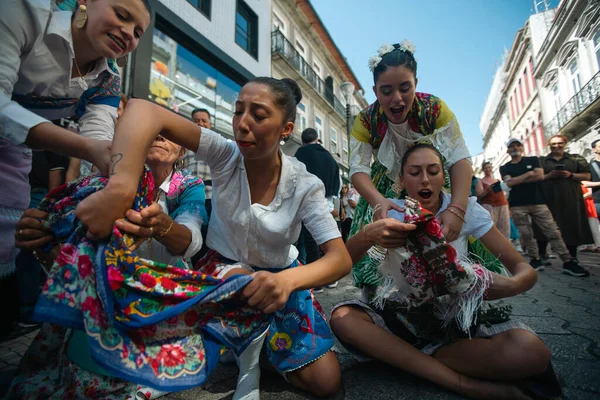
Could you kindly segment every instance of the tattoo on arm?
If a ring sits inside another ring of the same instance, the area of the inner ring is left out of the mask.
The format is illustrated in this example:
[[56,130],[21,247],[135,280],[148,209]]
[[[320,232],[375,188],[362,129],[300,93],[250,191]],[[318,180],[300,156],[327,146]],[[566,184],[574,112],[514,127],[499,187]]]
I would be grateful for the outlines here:
[[112,155],[110,160],[112,167],[110,175],[112,175],[111,176],[116,174],[115,169],[117,165],[123,158],[123,154],[122,153],[118,153],[113,155]]

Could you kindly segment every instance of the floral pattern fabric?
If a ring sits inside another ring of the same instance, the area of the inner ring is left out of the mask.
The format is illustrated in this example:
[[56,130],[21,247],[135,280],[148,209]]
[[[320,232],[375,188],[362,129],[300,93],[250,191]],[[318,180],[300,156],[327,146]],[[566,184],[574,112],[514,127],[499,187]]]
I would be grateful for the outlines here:
[[[319,303],[314,297],[311,290],[302,290],[291,293],[284,308],[275,312],[269,326],[265,342],[266,352],[270,364],[280,372],[290,372],[313,362],[325,355],[333,346],[334,342],[333,335],[326,321],[326,317]],[[236,263],[211,250],[207,255],[196,264],[195,269],[214,276],[218,275],[220,271]],[[263,268],[252,266],[252,270],[257,271],[280,272],[282,268]],[[296,261],[286,268],[302,267],[300,262]]]
[[[50,272],[35,312],[34,318],[86,332],[92,359],[102,368],[117,378],[166,391],[182,390],[202,384],[216,365],[222,349],[228,347],[238,354],[267,327],[270,317],[247,306],[239,305],[235,295],[251,281],[251,276],[236,276],[224,281],[202,273],[141,259],[129,247],[136,239],[122,233],[114,226],[112,236],[107,242],[95,243],[85,238],[85,230],[75,216],[75,207],[81,200],[103,188],[108,179],[98,176],[87,176],[51,191],[39,208],[50,213],[48,223],[58,240],[67,239]],[[152,175],[146,166],[132,209],[139,211],[151,203],[153,188]]]

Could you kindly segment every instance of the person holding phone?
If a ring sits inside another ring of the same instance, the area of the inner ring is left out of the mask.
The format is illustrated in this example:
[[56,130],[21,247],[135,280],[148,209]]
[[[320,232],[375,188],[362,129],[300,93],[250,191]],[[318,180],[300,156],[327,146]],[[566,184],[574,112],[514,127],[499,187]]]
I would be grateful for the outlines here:
[[490,162],[483,162],[482,169],[485,175],[483,178],[479,179],[475,188],[478,201],[490,214],[496,227],[506,238],[510,240],[510,218],[509,214],[508,203],[501,186],[501,182],[493,176],[492,166]]
[[593,244],[594,240],[589,225],[584,201],[581,192],[582,181],[589,181],[591,177],[590,164],[582,157],[576,154],[570,154],[565,151],[568,140],[566,136],[558,134],[550,138],[549,145],[551,152],[545,157],[541,158],[541,165],[544,171],[544,178],[540,185],[547,204],[561,232],[563,240],[573,259],[577,260],[577,248],[581,245]]

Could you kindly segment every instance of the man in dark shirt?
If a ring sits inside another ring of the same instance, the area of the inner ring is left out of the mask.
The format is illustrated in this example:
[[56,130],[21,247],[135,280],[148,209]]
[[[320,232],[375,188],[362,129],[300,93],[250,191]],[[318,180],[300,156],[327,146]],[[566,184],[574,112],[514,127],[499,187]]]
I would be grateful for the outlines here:
[[600,139],[597,139],[592,142],[591,147],[594,154],[594,158],[590,161],[591,177],[591,181],[584,182],[584,186],[592,189],[595,206],[598,214],[598,218],[600,219]]
[[[308,172],[318,177],[323,183],[325,187],[325,196],[329,205],[329,212],[334,212],[334,205],[333,196],[339,196],[340,190],[340,181],[339,166],[331,154],[319,143],[318,134],[316,130],[312,128],[307,128],[302,133],[302,138],[303,146],[296,151],[295,157],[300,161],[305,164]],[[320,251],[318,245],[303,224],[298,244],[300,256],[299,261],[307,264],[316,261],[320,258]],[[336,282],[327,286],[331,288],[338,286]],[[320,293],[323,288],[315,288],[315,292]],[[305,257],[302,261],[302,259],[305,253]]]
[[581,277],[590,274],[572,258],[562,239],[561,234],[554,219],[543,198],[538,182],[543,179],[544,174],[537,157],[523,157],[524,147],[520,140],[512,138],[508,141],[507,146],[511,160],[500,168],[502,178],[511,189],[509,196],[509,204],[511,215],[524,243],[528,255],[531,259],[530,264],[538,271],[543,269],[539,254],[539,250],[532,231],[531,221],[535,221],[563,262],[563,273]]

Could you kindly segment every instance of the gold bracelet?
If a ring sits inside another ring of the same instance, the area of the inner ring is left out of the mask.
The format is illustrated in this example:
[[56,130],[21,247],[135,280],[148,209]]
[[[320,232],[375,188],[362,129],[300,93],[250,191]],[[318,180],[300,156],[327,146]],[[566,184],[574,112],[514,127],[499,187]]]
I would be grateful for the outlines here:
[[446,210],[452,213],[458,217],[463,221],[463,223],[465,222],[465,218],[457,211],[451,208],[447,208]]
[[168,234],[171,229],[172,228],[174,223],[174,219],[171,219],[171,223],[170,224],[165,231],[155,236],[158,237],[162,237]]

